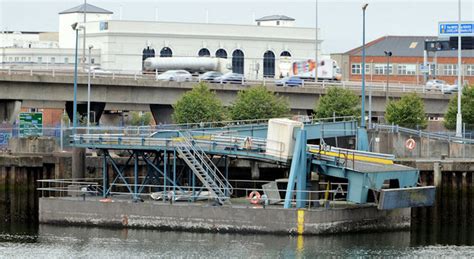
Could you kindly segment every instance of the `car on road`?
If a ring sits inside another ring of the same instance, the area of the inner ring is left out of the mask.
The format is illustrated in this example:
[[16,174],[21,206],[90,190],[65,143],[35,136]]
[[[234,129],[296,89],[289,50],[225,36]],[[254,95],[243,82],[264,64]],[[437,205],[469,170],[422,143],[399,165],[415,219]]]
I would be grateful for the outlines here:
[[289,76],[276,81],[277,82],[275,82],[277,86],[284,86],[295,87],[302,86],[303,84],[303,79],[297,76]]
[[188,71],[184,70],[169,70],[157,76],[157,80],[166,81],[186,82],[192,81],[192,76]]
[[450,94],[458,91],[458,86],[456,85],[447,85],[443,86],[441,90],[443,94]]
[[246,81],[243,75],[241,74],[229,72],[219,77],[217,77],[210,82],[215,83],[238,83],[240,84]]
[[223,74],[221,72],[215,71],[208,71],[199,76],[199,79],[202,81],[211,81],[218,77],[222,76]]
[[436,90],[440,90],[440,91],[445,87],[449,85],[443,80],[433,79],[426,82],[426,89],[427,91]]

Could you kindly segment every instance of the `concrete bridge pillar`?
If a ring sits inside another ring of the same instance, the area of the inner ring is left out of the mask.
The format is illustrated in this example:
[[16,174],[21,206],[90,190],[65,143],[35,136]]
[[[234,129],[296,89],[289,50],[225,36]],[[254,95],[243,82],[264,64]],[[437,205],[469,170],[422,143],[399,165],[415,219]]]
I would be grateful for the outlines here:
[[21,105],[22,103],[21,101],[9,100],[0,100],[0,123],[5,121],[11,124],[15,121],[21,109]]
[[[91,125],[94,125],[94,122],[96,123],[95,125],[97,125],[104,111],[106,103],[104,102],[91,102],[90,104],[90,108],[91,114],[89,115],[90,117]],[[87,115],[87,103],[82,102],[77,104],[77,110],[80,116],[78,120],[82,117],[86,117]],[[71,122],[73,118],[73,102],[69,101],[66,104],[65,108],[69,118],[70,118]]]
[[254,180],[256,180],[260,178],[260,172],[258,162],[254,161],[252,161],[250,162],[251,168],[251,178]]
[[170,105],[166,105],[152,104],[149,106],[156,124],[168,124],[173,123],[172,120],[173,107]]

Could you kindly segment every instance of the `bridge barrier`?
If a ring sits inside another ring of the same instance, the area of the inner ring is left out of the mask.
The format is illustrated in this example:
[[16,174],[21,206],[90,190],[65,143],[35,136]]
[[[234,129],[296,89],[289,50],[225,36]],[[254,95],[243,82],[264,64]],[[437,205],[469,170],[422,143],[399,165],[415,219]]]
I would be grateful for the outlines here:
[[[150,84],[156,81],[156,74],[143,74],[142,71],[123,71],[119,70],[101,71],[92,70],[92,78],[107,78],[113,80],[120,80],[125,79],[150,81]],[[0,69],[0,73],[5,73],[9,75],[16,74],[23,74],[27,76],[50,76],[54,77],[59,76],[73,76],[75,72],[71,69],[51,68],[47,69],[33,68],[20,68],[10,68],[4,69]],[[322,88],[322,89],[335,86],[353,90],[359,90],[361,86],[361,82],[357,81],[322,81],[314,82],[314,80],[305,80],[301,87],[308,88]],[[414,92],[421,93],[426,93],[428,90],[425,85],[414,84],[410,84],[399,82],[391,82],[388,88],[389,92],[408,93]],[[276,86],[277,79],[270,79],[266,78],[261,80],[246,79],[241,82],[234,82],[238,84],[245,86],[259,85],[272,86]],[[366,84],[368,91],[379,91],[386,92],[387,90],[386,82],[367,82]],[[88,73],[86,69],[85,71],[78,71],[78,77],[87,77]],[[442,91],[438,89],[434,89],[430,92],[442,94]],[[200,82],[199,77],[193,77],[192,82]],[[226,82],[220,82],[219,84],[223,84]]]

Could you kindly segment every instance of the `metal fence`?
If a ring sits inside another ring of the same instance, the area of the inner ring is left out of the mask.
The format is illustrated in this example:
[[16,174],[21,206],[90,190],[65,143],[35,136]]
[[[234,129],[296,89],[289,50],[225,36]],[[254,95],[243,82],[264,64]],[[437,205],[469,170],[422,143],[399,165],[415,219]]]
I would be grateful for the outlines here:
[[[366,85],[368,91],[394,92],[401,93],[407,92],[428,93],[426,92],[442,94],[442,90],[438,89],[427,89],[425,85],[401,83],[402,82],[393,82],[387,87],[386,83],[382,82],[367,82]],[[142,73],[142,71],[133,71],[112,70],[108,71],[91,71],[92,78],[106,78],[112,80],[120,80],[124,79],[148,81],[151,85],[153,81],[158,81],[158,73],[150,74]],[[19,75],[34,76],[39,75],[56,77],[57,76],[67,76],[71,77],[74,75],[72,70],[52,68],[48,69],[39,69],[31,67],[22,69],[14,68],[0,69],[0,73],[11,75]],[[353,90],[359,90],[361,87],[361,82],[357,81],[321,81],[315,82],[313,78],[307,80],[303,80],[301,85],[298,87],[311,88],[317,88],[324,89],[328,87],[340,87]],[[276,86],[289,87],[276,79],[265,78],[258,80],[244,79],[238,82],[229,82],[211,83],[206,81],[212,85],[219,85],[230,83],[246,86],[258,85],[271,86]],[[78,71],[78,77],[87,77],[87,71]],[[193,75],[191,82],[200,82],[199,77]]]
[[[142,201],[159,202],[170,204],[188,202],[197,202],[201,201],[212,202],[218,198],[213,195],[202,186],[178,186],[158,184],[140,184],[140,192],[138,196],[130,191],[133,184],[133,178],[124,178],[132,183],[119,183],[115,182],[110,185],[109,201],[117,201],[139,199]],[[250,206],[259,205],[272,205],[282,207],[286,191],[286,186],[287,182],[280,180],[273,181],[253,180],[229,180],[233,187],[234,191],[230,201],[226,206],[232,206],[241,207],[246,205]],[[103,197],[103,192],[102,179],[96,178],[85,178],[83,179],[50,179],[38,180],[38,189],[41,197],[55,197],[69,199],[95,200],[100,201]],[[305,201],[309,208],[322,206],[334,206],[338,204],[347,204],[346,200],[347,192],[347,183],[319,182],[316,190],[310,190],[306,191],[294,190],[291,201],[292,205],[299,201]],[[297,194],[301,194],[308,198],[296,200]],[[270,189],[264,186],[271,183],[275,183],[274,187]],[[144,177],[139,177],[140,183],[144,181]],[[163,181],[163,177],[159,180]]]
[[423,137],[451,142],[455,142],[469,144],[474,144],[474,140],[471,133],[463,134],[463,137],[457,137],[454,132],[430,132],[402,127],[397,125],[377,124],[373,124],[373,129],[377,131],[387,131],[393,133],[401,133],[408,134],[414,136]]

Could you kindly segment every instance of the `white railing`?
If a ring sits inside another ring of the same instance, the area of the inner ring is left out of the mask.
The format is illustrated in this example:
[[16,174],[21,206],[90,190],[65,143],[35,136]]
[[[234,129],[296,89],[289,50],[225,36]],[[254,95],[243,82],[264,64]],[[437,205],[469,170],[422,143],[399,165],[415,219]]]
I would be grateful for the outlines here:
[[[109,71],[98,71],[92,70],[92,76],[94,79],[103,78],[114,80],[121,80],[125,79],[151,81],[157,81],[157,75],[153,73],[151,74],[145,74],[141,71],[107,70]],[[10,68],[5,69],[0,69],[0,74],[16,75],[17,74],[31,76],[39,76],[39,75],[56,77],[59,76],[67,76],[71,77],[74,75],[74,71],[70,69],[60,69],[56,68],[42,69],[32,68],[28,69]],[[303,80],[302,84],[298,87],[307,88],[316,88],[323,89],[334,86],[354,90],[359,90],[361,87],[361,82],[357,81],[321,81],[315,82],[312,80]],[[440,89],[427,89],[425,85],[412,84],[399,82],[390,82],[388,89],[388,93],[396,93],[411,92],[424,93],[441,94],[444,92]],[[278,79],[272,79],[267,78],[259,80],[251,79],[246,79],[236,82],[228,82],[224,81],[216,83],[206,82],[212,85],[227,84],[241,85],[245,86],[262,85],[276,87]],[[387,91],[386,83],[382,82],[366,82],[366,91],[383,92]],[[82,70],[78,72],[78,77],[86,77],[88,72],[86,70]],[[194,76],[190,82],[198,82],[202,81],[198,77]],[[281,89],[292,88],[287,86],[281,86]]]

